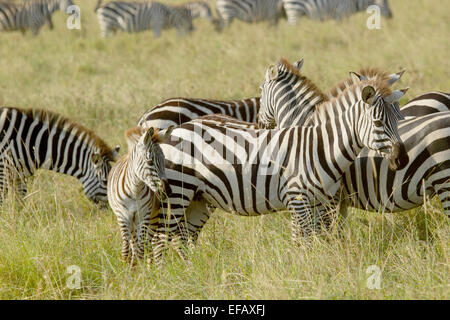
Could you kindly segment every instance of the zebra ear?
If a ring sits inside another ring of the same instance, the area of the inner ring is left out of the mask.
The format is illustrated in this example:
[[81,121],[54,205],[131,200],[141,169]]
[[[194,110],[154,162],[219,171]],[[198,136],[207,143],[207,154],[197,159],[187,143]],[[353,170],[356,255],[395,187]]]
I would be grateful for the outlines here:
[[169,126],[166,130],[166,131],[164,135],[164,140],[167,140],[170,136],[175,127],[176,126],[173,125]]
[[101,157],[100,153],[96,152],[92,154],[91,159],[94,165],[95,166],[97,167],[101,166],[101,165],[103,161],[102,157]]
[[152,141],[153,137],[155,133],[155,129],[152,127],[150,127],[146,132],[144,138],[144,145],[149,145]]
[[116,146],[113,151],[112,154],[113,161],[116,161],[118,157],[120,150],[120,145],[116,145]]
[[271,65],[267,71],[267,73],[269,80],[275,80],[278,76],[278,67],[276,65],[272,65],[272,67]]
[[349,73],[351,78],[355,84],[356,83],[357,83],[363,80],[366,80],[366,77],[353,71],[350,71]]
[[387,82],[390,87],[392,85],[400,79],[406,70],[407,69],[404,69],[399,72],[395,73],[389,75],[388,78]]
[[365,86],[362,91],[362,98],[364,102],[368,104],[372,104],[372,100],[375,95],[376,91],[375,90],[372,86],[368,85],[369,86]]
[[304,59],[302,58],[298,61],[294,62],[293,66],[300,71],[302,70],[303,62],[304,64]]
[[390,104],[395,102],[399,101],[399,99],[409,90],[409,86],[408,88],[393,91],[390,95],[384,98],[384,100],[385,102]]

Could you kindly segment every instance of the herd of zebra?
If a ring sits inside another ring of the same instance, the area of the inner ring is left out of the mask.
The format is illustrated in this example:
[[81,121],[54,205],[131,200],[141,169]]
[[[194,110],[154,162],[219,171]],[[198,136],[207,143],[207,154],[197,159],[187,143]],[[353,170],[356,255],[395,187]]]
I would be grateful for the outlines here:
[[[217,18],[213,16],[210,5],[205,1],[196,1],[174,6],[154,1],[135,2],[113,1],[102,4],[102,0],[98,0],[95,10],[101,30],[101,36],[106,37],[120,30],[127,32],[139,32],[152,29],[155,36],[159,37],[164,28],[176,28],[179,36],[194,31],[193,20],[197,18],[203,18],[209,20],[219,31],[236,19],[249,23],[264,21],[268,21],[272,24],[276,24],[280,18],[286,18],[289,24],[296,24],[300,17],[307,16],[313,19],[341,19],[357,12],[364,11],[371,5],[378,6],[381,14],[386,17],[393,17],[387,0],[216,0],[216,6]],[[50,28],[53,29],[52,14],[58,10],[67,13],[73,13],[67,9],[74,5],[73,0],[24,0],[20,3],[14,3],[9,0],[0,0],[0,31],[12,31],[19,30],[24,34],[29,28],[33,35],[37,35],[41,27],[47,22]]]
[[450,93],[429,92],[412,99],[400,110],[398,101],[408,89],[392,90],[391,86],[402,77],[403,71],[390,74],[372,67],[349,73],[350,77],[325,93],[302,73],[303,60],[292,63],[282,59],[267,69],[259,97],[231,101],[185,98],[168,99],[150,109],[142,115],[136,125],[125,133],[129,151],[118,160],[119,147],[111,148],[92,131],[60,115],[44,110],[0,107],[0,202],[6,192],[14,192],[20,198],[26,194],[26,179],[38,169],[46,169],[73,176],[82,183],[85,194],[89,199],[105,206],[109,205],[117,217],[122,237],[122,258],[134,265],[148,253],[148,262],[160,264],[165,250],[171,241],[182,258],[186,260],[186,250],[194,246],[202,228],[216,208],[239,215],[256,216],[288,209],[292,218],[292,238],[294,242],[329,229],[336,223],[341,224],[349,206],[380,212],[397,212],[421,206],[426,197],[437,196],[442,204],[444,213],[450,216]]

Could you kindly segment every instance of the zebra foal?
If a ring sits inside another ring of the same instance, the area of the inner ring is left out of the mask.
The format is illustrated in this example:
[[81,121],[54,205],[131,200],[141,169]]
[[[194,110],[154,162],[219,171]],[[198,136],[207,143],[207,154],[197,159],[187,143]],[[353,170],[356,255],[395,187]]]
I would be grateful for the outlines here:
[[53,29],[52,15],[55,11],[59,10],[66,12],[67,8],[73,4],[72,0],[30,0],[19,4],[12,3],[8,2],[0,1],[0,31],[14,31],[19,30],[23,33],[25,33],[27,29],[31,29],[32,34],[35,36],[39,33],[40,28],[47,22],[50,29]]
[[[155,143],[163,138],[152,128],[145,130],[139,127],[135,127],[126,131],[126,136],[128,148],[128,153],[120,158],[113,166],[108,176],[107,191],[109,204],[117,218],[122,238],[122,259],[134,265],[144,254],[146,240],[153,235],[154,227],[159,221],[158,213],[159,199],[164,196],[159,190],[170,193],[168,185],[164,177],[164,165],[162,152]],[[166,131],[166,135],[170,134],[170,129]]]
[[0,202],[5,191],[18,188],[22,196],[26,193],[25,179],[33,174],[38,169],[45,169],[70,175],[78,179],[82,183],[85,195],[91,200],[103,204],[107,203],[106,194],[107,176],[111,167],[111,162],[115,161],[119,150],[118,145],[113,151],[95,133],[72,121],[49,111],[37,109],[22,109],[10,107],[0,107]]

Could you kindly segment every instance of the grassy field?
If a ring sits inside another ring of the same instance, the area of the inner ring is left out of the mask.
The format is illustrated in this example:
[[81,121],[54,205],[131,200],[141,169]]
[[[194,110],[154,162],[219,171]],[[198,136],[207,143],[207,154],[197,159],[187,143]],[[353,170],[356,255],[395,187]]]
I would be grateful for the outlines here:
[[[118,226],[111,210],[100,210],[83,196],[80,183],[71,177],[40,171],[29,183],[30,190],[23,207],[8,198],[0,209],[0,299],[349,299],[449,299],[449,226],[440,204],[433,199],[423,208],[399,214],[375,213],[351,210],[342,238],[336,235],[314,239],[308,248],[291,248],[290,221],[286,213],[253,218],[239,217],[219,212],[208,222],[191,257],[193,264],[186,267],[172,250],[163,269],[146,270],[142,265],[133,271],[120,260],[120,238]],[[122,33],[107,40],[100,39],[98,25],[93,10],[96,1],[76,0],[82,11],[82,30],[68,30],[65,26],[65,16],[59,13],[54,16],[55,31],[44,28],[38,37],[16,33],[0,33],[0,104],[24,107],[41,107],[61,113],[93,129],[111,146],[121,144],[125,150],[124,130],[134,125],[144,111],[166,98],[180,96],[232,99],[259,95],[259,87],[267,67],[283,56],[292,61],[305,58],[304,73],[325,90],[346,77],[349,71],[366,66],[377,66],[394,73],[405,67],[407,72],[397,87],[411,87],[402,103],[422,93],[433,90],[449,91],[450,85],[450,2],[434,0],[390,0],[394,16],[392,20],[382,20],[381,30],[367,30],[366,25],[367,14],[362,13],[340,23],[303,20],[294,28],[283,21],[275,28],[266,24],[248,25],[237,21],[219,35],[207,21],[196,21],[196,33],[180,39],[172,29],[156,40],[151,32],[130,35]],[[368,289],[366,268],[376,264],[381,270],[381,289]],[[82,276],[81,289],[69,289],[67,268],[72,265],[79,266]]]

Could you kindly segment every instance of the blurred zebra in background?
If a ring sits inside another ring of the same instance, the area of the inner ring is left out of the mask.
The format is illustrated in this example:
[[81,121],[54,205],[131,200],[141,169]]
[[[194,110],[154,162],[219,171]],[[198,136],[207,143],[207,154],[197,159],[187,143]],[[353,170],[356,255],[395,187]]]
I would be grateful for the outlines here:
[[357,12],[364,11],[371,5],[377,5],[380,9],[380,13],[384,16],[390,18],[393,16],[389,6],[388,0],[282,0],[284,9],[287,17],[288,23],[293,25],[297,23],[298,19],[303,16],[307,16],[314,19],[323,20],[330,18],[339,20]]
[[102,0],[99,0],[95,10],[101,30],[101,36],[105,37],[118,30],[122,30],[130,33],[135,32],[140,32],[152,29],[155,37],[160,37],[162,29],[176,27],[179,36],[184,34],[193,30],[192,21],[181,11],[173,7],[162,4],[158,2],[126,2],[114,1],[101,5]]
[[47,22],[50,29],[53,29],[52,15],[55,11],[59,10],[66,12],[67,8],[73,4],[72,0],[30,0],[19,4],[8,2],[0,1],[0,31],[15,31],[19,30],[23,33],[25,33],[27,29],[31,29],[32,35],[37,35],[41,27]]
[[91,200],[103,204],[107,203],[107,176],[111,167],[111,162],[116,160],[119,149],[118,145],[113,151],[95,133],[72,121],[49,111],[37,109],[23,109],[8,107],[0,107],[0,202],[5,191],[17,190],[22,197],[27,193],[25,178],[32,176],[37,169],[45,169],[70,175],[78,179],[82,183],[85,195]]
[[245,22],[250,23],[267,20],[276,25],[283,12],[283,8],[281,0],[217,0],[216,7],[219,21],[218,22],[218,28],[219,30],[226,26],[228,26],[235,18]]

